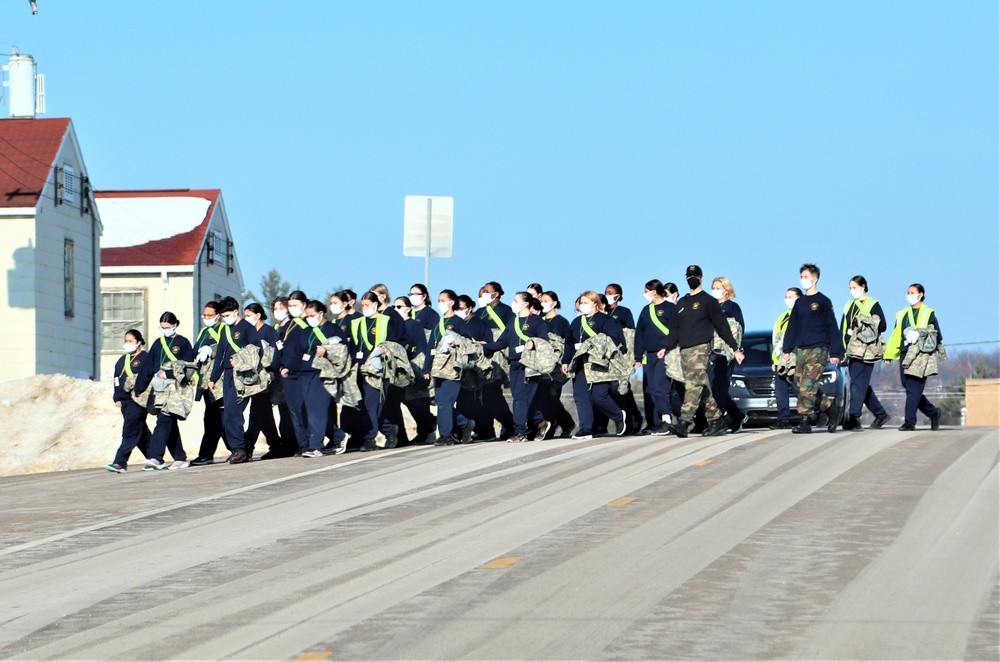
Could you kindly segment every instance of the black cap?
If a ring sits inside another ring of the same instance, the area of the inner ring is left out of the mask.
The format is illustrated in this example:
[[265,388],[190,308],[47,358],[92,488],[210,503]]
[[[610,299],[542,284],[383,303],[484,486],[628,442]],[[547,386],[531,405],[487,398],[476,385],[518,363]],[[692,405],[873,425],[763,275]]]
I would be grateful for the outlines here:
[[685,278],[694,277],[702,277],[703,275],[702,269],[696,265],[692,265],[687,267],[686,274]]

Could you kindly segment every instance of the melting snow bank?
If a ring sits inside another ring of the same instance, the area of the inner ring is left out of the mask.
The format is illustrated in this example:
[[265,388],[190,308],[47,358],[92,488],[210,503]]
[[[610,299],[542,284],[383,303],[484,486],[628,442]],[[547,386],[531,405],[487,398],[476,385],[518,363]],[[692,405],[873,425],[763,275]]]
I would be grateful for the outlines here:
[[[0,442],[3,446],[0,456],[0,476],[101,467],[112,461],[121,440],[121,413],[112,400],[112,384],[108,382],[98,383],[58,374],[51,374],[0,383]],[[202,432],[203,405],[197,402],[190,417],[179,425],[185,449],[192,458],[197,451]],[[129,465],[142,462],[141,452],[134,450]],[[147,426],[152,430],[156,420],[151,416],[147,418]]]

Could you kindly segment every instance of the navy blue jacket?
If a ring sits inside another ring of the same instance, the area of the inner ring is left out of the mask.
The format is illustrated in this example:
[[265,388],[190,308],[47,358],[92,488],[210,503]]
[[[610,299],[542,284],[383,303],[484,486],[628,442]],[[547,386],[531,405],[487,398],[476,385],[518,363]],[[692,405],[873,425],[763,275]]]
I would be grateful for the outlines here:
[[[163,336],[152,343],[149,351],[152,364],[152,370],[154,373],[160,370],[164,364],[172,360],[163,349],[164,340],[177,360],[182,361],[192,361],[194,357],[191,343],[184,337],[178,334],[169,339]],[[173,372],[167,369],[165,373],[169,379],[173,379]]]
[[635,329],[636,326],[633,314],[629,308],[619,305],[617,306],[608,308],[607,313],[611,318],[617,320],[623,329]]
[[411,313],[412,318],[420,323],[425,330],[432,330],[439,320],[440,316],[438,312],[429,306],[425,306],[422,310],[412,310]]
[[561,363],[568,363],[567,355],[571,358],[575,341],[572,334],[570,323],[566,318],[557,313],[554,317],[547,319],[543,318],[547,326],[547,332],[555,334],[561,337],[564,342],[564,351],[561,359]]
[[[650,306],[646,305],[640,311],[636,331],[634,349],[634,357],[636,362],[642,362],[645,353],[658,351],[666,348],[668,335],[664,333],[652,320],[650,316]],[[669,332],[671,320],[676,306],[672,302],[665,300],[653,307],[656,312],[657,319]]]
[[829,348],[831,358],[844,358],[844,348],[832,302],[822,293],[818,292],[814,295],[805,295],[797,299],[792,309],[782,347],[783,353],[791,353],[794,349]]
[[422,374],[426,374],[430,371],[432,360],[428,347],[426,335],[423,325],[417,320],[410,318],[404,320],[404,325],[406,340],[403,344],[407,351],[408,358],[412,359],[422,352],[424,356],[424,361]]
[[[510,306],[498,301],[492,312],[496,313],[503,323],[503,327],[509,326],[510,322],[515,316]],[[495,328],[502,328],[494,320],[492,315],[489,312],[489,306],[484,306],[475,313],[487,326],[491,330]]]
[[473,313],[469,315],[465,321],[465,328],[467,336],[477,341],[485,343],[492,342],[493,338],[490,325],[489,326]]
[[723,312],[727,318],[732,318],[736,320],[740,327],[741,331],[745,331],[745,324],[743,314],[740,306],[734,301],[728,300],[719,304]]
[[[216,354],[216,358],[210,378],[210,382],[217,382],[223,372],[232,370],[231,359],[237,354],[240,349],[252,344],[259,344],[257,340],[257,329],[244,319],[240,319],[229,328],[222,328]],[[235,343],[236,348],[232,347]]]
[[385,341],[397,343],[401,345],[406,345],[406,331],[403,319],[396,312],[391,313],[381,313],[369,319],[362,315],[358,324],[358,335],[357,339],[354,332],[356,320],[352,320],[348,333],[348,342],[353,357],[356,362],[366,361],[372,350],[377,346],[377,330],[380,318],[388,318]]
[[520,347],[523,352],[523,347],[527,341],[522,336],[529,338],[546,338],[548,326],[540,316],[532,314],[525,317],[516,317],[507,324],[507,328],[496,341],[488,342],[484,345],[485,349],[495,352],[508,348],[508,357],[512,363],[520,361],[521,353],[516,350]]
[[312,330],[300,317],[290,320],[284,328],[280,330],[282,346],[281,357],[279,363],[280,369],[288,369],[290,377],[302,371],[303,367],[302,357],[307,347],[308,337]]
[[[116,361],[114,376],[114,389],[113,400],[117,402],[131,399],[133,394],[141,394],[147,389],[154,374],[149,352],[143,351],[136,356],[125,354]],[[125,359],[130,361],[131,370],[136,379],[133,391],[125,391],[125,383],[128,375],[125,369]]]
[[[289,369],[289,376],[320,372],[312,364],[316,347],[323,343],[317,333],[317,328],[328,339],[338,337],[346,343],[347,339],[340,326],[327,320],[323,324],[316,328],[311,327],[297,328],[290,333],[284,347],[282,366]],[[308,359],[304,358],[308,355]]]
[[[622,328],[618,322],[603,312],[595,312],[588,320],[589,325],[594,334],[603,333],[608,336],[624,351],[626,344]],[[568,364],[575,351],[575,344],[585,342],[590,336],[583,328],[582,324],[583,314],[573,319],[570,325],[571,342],[567,344],[563,362]]]
[[219,333],[221,330],[222,323],[221,322],[209,327],[203,327],[199,332],[194,345],[194,349],[197,350],[204,346],[209,345],[217,344],[220,338]]
[[279,365],[278,358],[277,343],[280,338],[279,332],[272,326],[266,323],[256,330],[257,334],[256,343],[263,351],[263,343],[265,342],[271,347],[276,349],[271,364],[264,367],[269,370],[275,370]]

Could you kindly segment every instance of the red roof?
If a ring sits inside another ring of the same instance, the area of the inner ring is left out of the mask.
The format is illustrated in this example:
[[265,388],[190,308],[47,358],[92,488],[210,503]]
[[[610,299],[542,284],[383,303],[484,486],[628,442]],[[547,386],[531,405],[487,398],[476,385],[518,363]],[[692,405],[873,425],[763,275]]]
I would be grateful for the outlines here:
[[101,266],[141,266],[194,265],[198,260],[199,253],[209,228],[210,220],[215,210],[221,190],[217,189],[168,189],[164,190],[119,191],[94,191],[95,199],[114,198],[200,197],[208,200],[210,204],[200,224],[188,231],[167,238],[147,242],[136,246],[110,248],[101,248]]
[[70,122],[70,118],[0,119],[0,208],[36,207],[46,182],[52,173],[55,160],[66,135]]

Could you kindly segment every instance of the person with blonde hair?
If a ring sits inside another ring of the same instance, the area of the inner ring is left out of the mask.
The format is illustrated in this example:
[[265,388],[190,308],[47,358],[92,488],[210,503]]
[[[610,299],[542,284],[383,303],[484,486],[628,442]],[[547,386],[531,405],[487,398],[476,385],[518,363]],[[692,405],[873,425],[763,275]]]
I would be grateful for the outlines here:
[[[594,411],[595,407],[615,423],[617,435],[622,436],[626,431],[624,419],[625,413],[612,399],[610,393],[611,382],[590,383],[586,379],[585,370],[579,369],[573,380],[573,395],[577,410],[579,425],[577,431],[573,435],[573,439],[592,439],[594,430]],[[604,306],[600,294],[591,290],[579,295],[578,306],[581,314],[571,322],[569,331],[574,344],[567,343],[563,359],[563,370],[567,373],[570,359],[586,340],[602,333],[608,336],[625,352],[626,344],[621,325],[604,312]]]
[[390,294],[387,286],[382,283],[377,283],[371,287],[369,291],[373,293],[377,297],[378,305],[378,313],[385,313],[391,302]]
[[[730,433],[740,432],[749,418],[739,408],[728,394],[736,361],[723,354],[713,353],[709,368],[709,374],[713,397],[722,413],[729,416],[731,422]],[[743,313],[739,305],[735,302],[736,292],[730,280],[724,276],[713,278],[711,295],[718,301],[727,321],[734,320],[739,327],[739,337],[741,338],[745,328]]]

